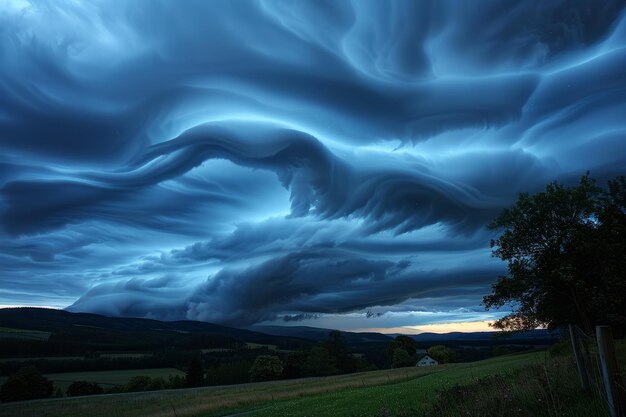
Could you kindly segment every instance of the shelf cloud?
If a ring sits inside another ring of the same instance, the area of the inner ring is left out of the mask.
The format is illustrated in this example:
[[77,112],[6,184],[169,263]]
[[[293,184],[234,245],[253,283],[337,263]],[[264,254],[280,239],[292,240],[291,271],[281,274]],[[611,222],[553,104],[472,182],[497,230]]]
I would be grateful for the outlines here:
[[97,1],[92,2],[12,0],[0,4],[0,305],[47,305],[117,316],[204,320],[236,326],[260,323],[294,323],[359,329],[490,321],[502,313],[482,310],[479,301],[505,267],[490,256],[486,224],[523,191],[534,192],[553,180],[571,184],[588,170],[601,181],[625,172],[626,158],[626,20],[625,1],[532,1],[524,3],[443,1],[267,1],[243,2]]

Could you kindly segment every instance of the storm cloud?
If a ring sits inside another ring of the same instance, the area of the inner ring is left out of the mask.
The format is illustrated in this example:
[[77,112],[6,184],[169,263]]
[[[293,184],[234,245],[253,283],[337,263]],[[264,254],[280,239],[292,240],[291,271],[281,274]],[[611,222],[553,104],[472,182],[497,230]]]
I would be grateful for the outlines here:
[[390,327],[430,323],[492,319],[502,313],[483,311],[479,302],[504,267],[490,256],[486,224],[523,191],[537,191],[553,179],[572,184],[588,170],[601,181],[624,172],[626,159],[626,14],[624,1],[533,1],[517,4],[501,1],[397,1],[205,2],[143,1],[89,2],[9,0],[0,3],[0,305],[45,305],[115,315],[169,319],[197,319],[239,326],[272,322],[321,323],[339,328]]

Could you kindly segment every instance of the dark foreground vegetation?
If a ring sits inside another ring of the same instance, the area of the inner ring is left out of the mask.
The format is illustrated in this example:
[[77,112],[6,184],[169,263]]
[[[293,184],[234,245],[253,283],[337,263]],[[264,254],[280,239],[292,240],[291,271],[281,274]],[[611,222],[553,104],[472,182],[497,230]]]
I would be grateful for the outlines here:
[[[86,397],[71,399],[67,398],[0,404],[0,416],[47,417],[110,416],[147,417],[168,416],[189,417],[212,417],[244,413],[248,417],[302,417],[314,415],[318,417],[405,417],[466,416],[485,417],[508,416],[536,416],[608,417],[604,399],[591,394],[583,394],[580,389],[573,359],[566,345],[560,343],[549,353],[545,351],[501,356],[473,363],[457,363],[421,368],[411,367],[316,378],[297,379],[228,386]],[[620,366],[626,366],[626,346],[621,342],[617,343]]]
[[[569,356],[554,358],[541,364],[533,364],[510,373],[492,375],[476,379],[465,385],[455,385],[440,391],[431,411],[424,417],[454,417],[461,416],[484,417],[499,416],[544,417],[570,416],[575,417],[608,417],[609,413],[606,401],[600,392],[582,392],[573,358]],[[625,355],[622,351],[622,366],[626,365]],[[407,417],[412,414],[408,414],[401,414]]]

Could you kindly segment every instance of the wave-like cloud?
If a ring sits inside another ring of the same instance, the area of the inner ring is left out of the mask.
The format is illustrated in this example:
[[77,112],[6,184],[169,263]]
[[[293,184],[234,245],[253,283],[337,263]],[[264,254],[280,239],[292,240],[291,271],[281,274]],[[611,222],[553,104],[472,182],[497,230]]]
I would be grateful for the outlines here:
[[83,3],[13,0],[0,7],[0,304],[50,304],[116,315],[200,319],[236,325],[275,320],[315,319],[368,311],[374,326],[398,324],[384,312],[431,311],[433,321],[460,319],[475,309],[501,268],[489,255],[485,224],[522,191],[534,191],[555,178],[569,183],[589,169],[602,180],[625,171],[626,97],[626,21],[623,1],[530,2],[514,5],[494,0],[470,6],[463,2],[359,1],[333,2],[187,2],[131,1]]

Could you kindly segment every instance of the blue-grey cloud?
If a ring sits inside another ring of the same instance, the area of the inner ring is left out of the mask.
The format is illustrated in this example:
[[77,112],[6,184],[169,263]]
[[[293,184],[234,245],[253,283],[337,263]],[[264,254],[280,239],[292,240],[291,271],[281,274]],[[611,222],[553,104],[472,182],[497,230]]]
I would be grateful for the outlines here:
[[623,1],[534,1],[517,4],[493,0],[470,5],[462,1],[311,1],[201,2],[141,1],[91,2],[9,0],[0,7],[0,304],[71,305],[71,310],[169,319],[190,318],[240,325],[271,321],[340,322],[354,314],[379,326],[492,317],[477,305],[503,267],[489,256],[487,223],[521,191],[535,191],[554,179],[570,183],[587,170],[601,180],[624,173],[626,122],[626,14]]

